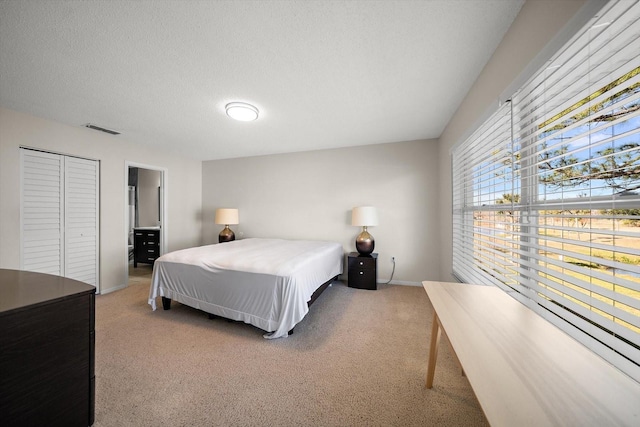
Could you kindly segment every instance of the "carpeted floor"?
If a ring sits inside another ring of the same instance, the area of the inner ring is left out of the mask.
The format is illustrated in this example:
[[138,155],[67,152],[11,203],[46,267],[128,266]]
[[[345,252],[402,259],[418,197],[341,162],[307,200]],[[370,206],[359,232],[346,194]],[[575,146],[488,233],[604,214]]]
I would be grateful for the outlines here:
[[140,267],[132,273],[129,288],[96,297],[96,383],[95,426],[458,426],[486,426],[487,422],[466,378],[462,376],[446,340],[441,340],[434,389],[424,389],[432,308],[422,287],[380,285],[377,291],[356,290],[338,281],[323,293],[290,337],[274,340],[262,339],[263,332],[250,325],[218,319],[210,320],[206,314],[174,302],[170,311],[152,311],[147,304],[151,267]]

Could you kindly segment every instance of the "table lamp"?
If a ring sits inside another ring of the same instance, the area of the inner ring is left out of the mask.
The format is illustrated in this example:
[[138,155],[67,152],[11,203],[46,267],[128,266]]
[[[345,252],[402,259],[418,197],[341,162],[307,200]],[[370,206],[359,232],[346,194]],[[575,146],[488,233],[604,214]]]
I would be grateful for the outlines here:
[[233,231],[229,228],[229,225],[235,225],[239,223],[238,209],[221,208],[216,210],[215,215],[215,224],[224,224],[225,228],[220,232],[219,237],[219,243],[227,242],[235,240],[235,235]]
[[356,207],[352,209],[352,226],[362,226],[363,228],[361,233],[356,237],[356,250],[362,255],[369,255],[373,252],[375,244],[374,238],[367,230],[367,226],[374,226],[378,225],[378,218],[376,208],[369,206],[364,206],[360,207]]

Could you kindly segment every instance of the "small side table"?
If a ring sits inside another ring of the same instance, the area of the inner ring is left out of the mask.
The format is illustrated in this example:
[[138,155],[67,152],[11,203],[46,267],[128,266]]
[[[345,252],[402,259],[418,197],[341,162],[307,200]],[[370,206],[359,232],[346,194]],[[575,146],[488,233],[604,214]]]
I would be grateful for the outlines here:
[[348,256],[348,286],[353,288],[373,290],[377,290],[377,253],[373,253],[369,255],[362,255],[357,252],[351,252]]
[[155,260],[160,256],[160,229],[157,227],[140,227],[133,229],[134,233],[134,260],[133,258],[134,268],[137,268],[137,264],[140,263],[154,264]]

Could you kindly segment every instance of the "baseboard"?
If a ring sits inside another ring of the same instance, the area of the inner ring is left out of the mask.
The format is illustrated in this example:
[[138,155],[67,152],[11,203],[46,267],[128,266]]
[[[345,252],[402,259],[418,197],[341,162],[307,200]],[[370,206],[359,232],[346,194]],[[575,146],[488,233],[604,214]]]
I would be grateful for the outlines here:
[[[393,280],[388,284],[394,285],[411,286],[415,286],[419,287],[422,286],[422,282],[402,281],[397,280]],[[346,275],[341,275],[338,280],[343,281],[345,284],[348,283],[348,279]],[[388,282],[388,278],[387,280],[379,280],[375,283],[381,284],[385,284]]]
[[[421,282],[401,281],[396,280],[392,280],[389,284],[393,285],[412,286],[422,286]],[[377,281],[377,283],[382,284],[386,284],[388,280],[386,281]]]

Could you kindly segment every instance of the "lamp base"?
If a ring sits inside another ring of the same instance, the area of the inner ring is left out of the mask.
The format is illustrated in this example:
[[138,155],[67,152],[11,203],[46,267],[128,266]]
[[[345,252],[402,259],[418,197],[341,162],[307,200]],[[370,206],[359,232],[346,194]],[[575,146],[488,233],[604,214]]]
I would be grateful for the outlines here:
[[219,237],[219,243],[229,242],[235,240],[235,236],[234,232],[230,229],[228,225],[220,232]]
[[375,245],[375,241],[373,237],[366,229],[364,226],[364,230],[357,236],[356,241],[356,248],[358,252],[362,255],[369,255],[373,252]]

